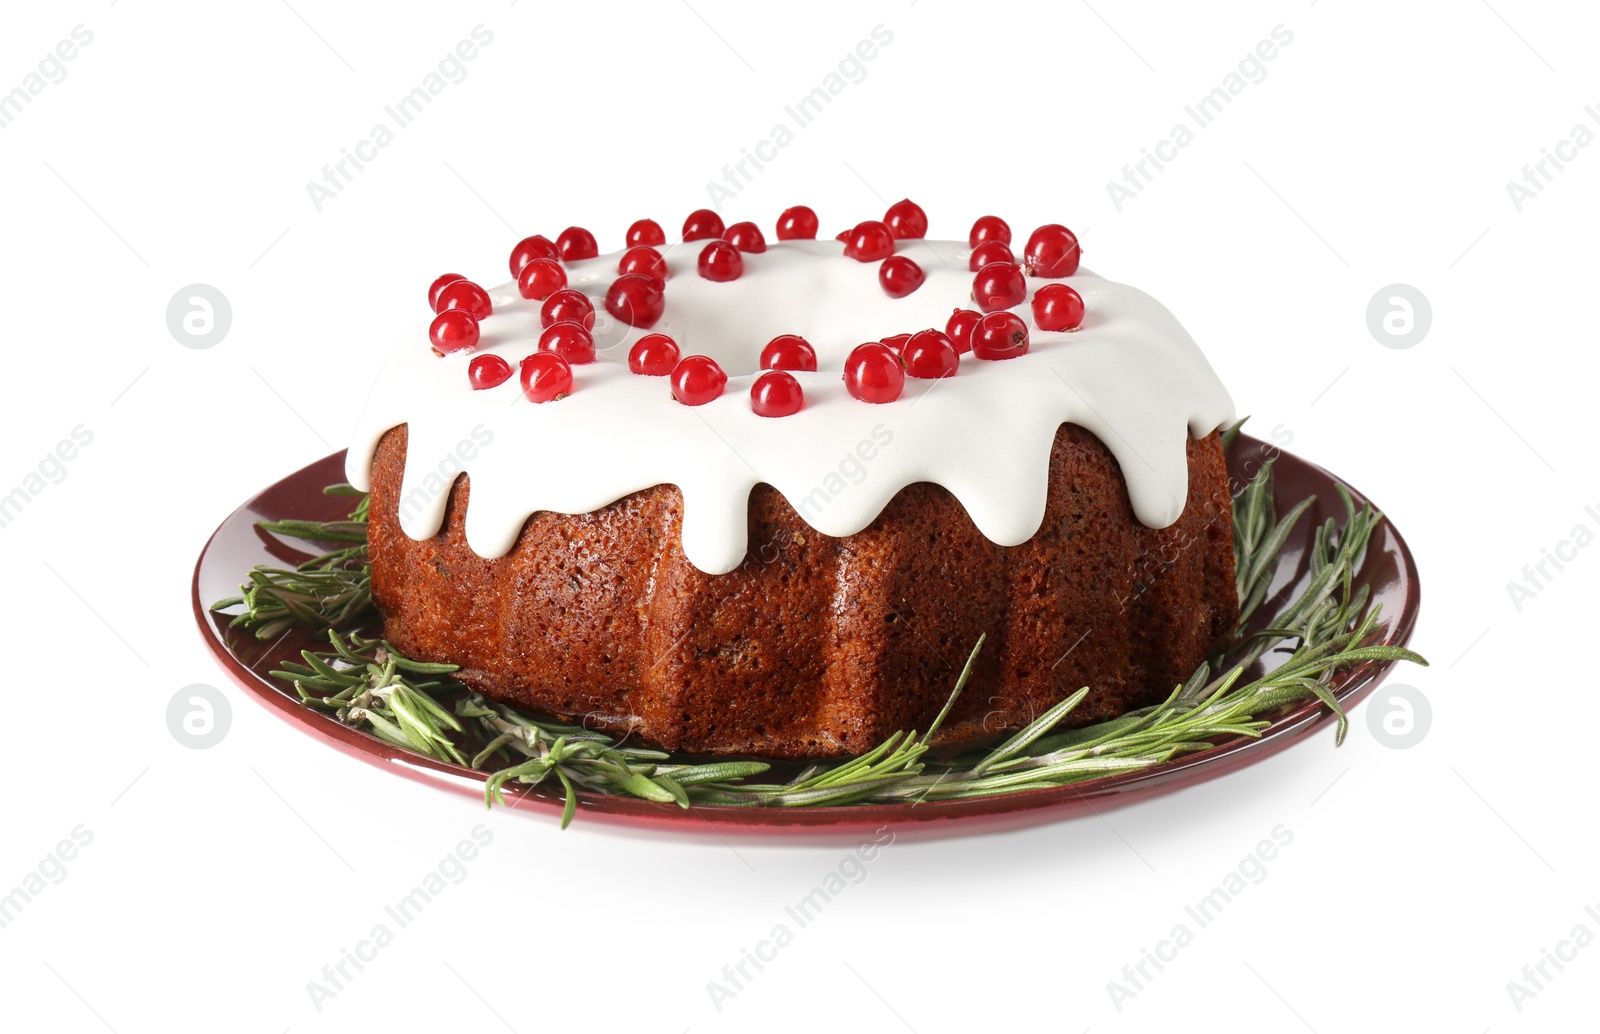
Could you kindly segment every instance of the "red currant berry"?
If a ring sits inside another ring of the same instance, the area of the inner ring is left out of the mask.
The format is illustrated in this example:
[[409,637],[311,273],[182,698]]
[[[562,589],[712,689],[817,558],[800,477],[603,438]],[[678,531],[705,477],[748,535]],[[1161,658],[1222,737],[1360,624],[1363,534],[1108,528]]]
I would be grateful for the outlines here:
[[1030,236],[1024,251],[1024,265],[1029,275],[1047,278],[1061,278],[1070,276],[1077,271],[1080,260],[1080,249],[1078,241],[1074,234],[1064,226],[1057,224],[1047,224],[1036,229]]
[[626,325],[647,329],[659,321],[664,311],[664,282],[657,277],[636,273],[629,273],[618,278],[608,290],[605,301],[606,311]]
[[928,226],[926,214],[922,208],[908,199],[904,199],[889,207],[882,221],[889,227],[895,239],[912,239],[925,237]]
[[469,381],[474,390],[482,390],[496,387],[508,380],[512,374],[512,367],[504,358],[493,354],[483,354],[473,358],[468,368]]
[[567,320],[582,323],[585,329],[592,330],[594,322],[594,310],[592,302],[582,292],[569,288],[555,291],[545,301],[540,310],[540,322],[542,327],[548,327],[557,322]]
[[905,379],[904,362],[888,347],[879,341],[858,345],[850,354],[845,362],[843,379],[850,394],[861,401],[878,404],[893,402],[901,396]]
[[741,252],[752,253],[762,253],[766,251],[766,243],[762,232],[754,222],[742,222],[729,225],[722,237]]
[[429,337],[435,353],[441,355],[471,349],[478,344],[480,336],[478,320],[469,312],[462,309],[452,308],[441,311],[430,324]]
[[901,333],[882,337],[881,342],[897,355],[902,355],[904,347],[908,344],[913,335],[908,333]]
[[558,237],[556,243],[562,261],[567,262],[593,258],[598,256],[598,246],[593,234],[583,228],[574,226],[566,228]]
[[851,237],[852,231],[850,228],[837,234],[834,239],[840,242],[844,242],[848,243]]
[[681,360],[671,373],[669,381],[674,399],[684,404],[698,407],[722,395],[727,382],[727,375],[715,361],[703,355],[691,355]]
[[814,210],[806,206],[794,206],[784,210],[779,217],[776,228],[777,239],[784,240],[816,239],[818,230],[818,218]]
[[631,224],[625,235],[625,245],[630,248],[641,245],[650,246],[665,246],[666,240],[662,227],[653,220],[647,218],[638,220]]
[[533,354],[522,360],[520,368],[520,380],[524,396],[533,402],[541,403],[565,398],[573,389],[573,377],[571,367],[567,360],[554,351],[541,351]]
[[701,209],[693,212],[687,217],[683,225],[682,234],[685,242],[722,237],[725,228],[723,221],[716,212],[706,209]]
[[976,220],[969,233],[969,246],[974,248],[986,240],[996,240],[1009,245],[1012,237],[1010,228],[1004,220],[996,216],[986,215]]
[[450,309],[464,309],[480,320],[489,316],[493,310],[489,296],[485,290],[469,280],[461,279],[446,285],[439,293],[435,302],[436,311],[441,312]]
[[971,350],[971,333],[983,316],[980,312],[959,308],[954,310],[946,325],[946,332],[954,345],[958,354],[965,354]]
[[984,316],[973,330],[971,340],[973,354],[979,359],[992,360],[1005,360],[1023,355],[1028,351],[1029,333],[1026,324],[1015,314],[1004,311],[995,311]]
[[437,312],[437,299],[440,292],[451,283],[464,279],[460,274],[448,273],[435,279],[429,287],[428,298],[430,310]]
[[995,262],[984,267],[974,276],[973,289],[973,299],[984,313],[1009,308],[1021,304],[1026,295],[1026,282],[1021,269],[1013,263]]
[[668,268],[662,255],[651,246],[638,245],[628,248],[618,263],[618,272],[622,274],[636,273],[651,276],[664,281],[668,278]]
[[580,323],[569,321],[562,321],[553,324],[542,332],[537,346],[540,352],[554,352],[571,364],[587,364],[595,359],[595,349],[592,333]]
[[1076,331],[1081,325],[1085,310],[1084,301],[1079,293],[1069,285],[1052,283],[1042,286],[1036,292],[1032,302],[1035,323],[1042,331]]
[[906,256],[893,255],[883,261],[879,268],[880,285],[887,294],[895,298],[902,298],[916,291],[923,283],[925,279],[924,272],[918,264]]
[[757,415],[765,417],[781,417],[794,414],[802,408],[804,401],[803,391],[798,381],[790,373],[779,371],[769,371],[756,379],[751,388],[751,407]]
[[910,376],[925,379],[935,379],[955,376],[959,365],[959,357],[952,340],[943,332],[933,328],[915,333],[900,352]]
[[1014,254],[1007,243],[996,240],[988,240],[980,243],[972,249],[969,258],[969,271],[976,272],[992,262],[1015,263]]
[[509,263],[512,277],[517,277],[526,264],[536,258],[545,258],[558,261],[561,257],[561,253],[555,244],[542,235],[533,235],[522,240],[514,247],[510,255]]
[[670,374],[677,365],[680,357],[679,349],[675,341],[665,334],[653,333],[642,337],[631,347],[628,360],[630,371],[636,375],[663,376]]
[[878,221],[864,221],[848,232],[844,254],[859,261],[866,262],[876,261],[886,258],[894,252],[894,238],[888,226]]
[[702,249],[698,259],[698,269],[700,277],[717,282],[733,281],[743,274],[743,262],[739,250],[726,241],[718,239],[710,242]]
[[522,272],[518,274],[518,289],[523,298],[543,301],[553,293],[566,287],[568,282],[564,268],[555,260],[540,258],[531,261],[524,266]]
[[767,370],[794,370],[815,372],[818,367],[816,354],[809,342],[799,335],[785,334],[773,338],[760,352],[760,368]]

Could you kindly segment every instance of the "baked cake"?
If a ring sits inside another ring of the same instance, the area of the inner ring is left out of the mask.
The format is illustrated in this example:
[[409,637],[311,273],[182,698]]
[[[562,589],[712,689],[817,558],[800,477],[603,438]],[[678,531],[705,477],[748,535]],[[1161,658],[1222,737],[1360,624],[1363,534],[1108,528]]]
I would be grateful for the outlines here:
[[674,243],[649,219],[632,225],[625,250],[602,256],[587,230],[519,241],[511,257],[512,282],[488,289],[449,273],[429,288],[434,323],[399,343],[379,378],[348,454],[348,479],[369,492],[373,592],[389,641],[411,658],[459,664],[461,680],[495,699],[685,753],[822,759],[867,751],[893,731],[929,728],[981,634],[987,637],[966,690],[943,727],[941,742],[961,742],[1018,728],[1075,690],[1091,688],[1069,724],[1100,720],[1161,700],[1237,620],[1229,486],[1218,431],[1234,419],[1230,397],[1178,321],[1151,297],[1078,268],[1078,242],[1060,225],[1041,226],[1016,255],[1004,222],[986,215],[963,241],[927,241],[922,209],[907,201],[831,240],[818,240],[810,209],[786,210],[770,243],[756,226],[696,211]]

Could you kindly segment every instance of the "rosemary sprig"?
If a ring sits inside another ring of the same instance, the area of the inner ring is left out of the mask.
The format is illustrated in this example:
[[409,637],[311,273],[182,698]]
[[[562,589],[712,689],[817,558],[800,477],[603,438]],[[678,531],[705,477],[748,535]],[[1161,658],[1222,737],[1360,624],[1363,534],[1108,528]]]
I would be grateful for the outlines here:
[[[935,734],[965,687],[984,641],[980,637],[940,714],[924,734],[901,731],[860,757],[810,766],[785,783],[759,782],[771,766],[750,760],[681,765],[663,751],[628,745],[606,734],[529,715],[474,692],[451,677],[455,666],[410,661],[380,640],[340,634],[371,609],[370,574],[364,541],[365,496],[347,522],[284,521],[263,526],[275,533],[314,541],[353,543],[309,560],[292,571],[257,566],[239,595],[213,608],[246,607],[230,624],[267,639],[294,623],[328,631],[331,651],[303,651],[303,661],[270,673],[293,683],[304,704],[330,710],[338,720],[420,754],[490,773],[485,788],[486,803],[503,803],[506,786],[558,783],[565,802],[561,825],[571,823],[582,794],[627,796],[686,808],[694,804],[752,807],[805,807],[954,800],[1049,788],[1160,765],[1236,736],[1257,737],[1283,709],[1316,697],[1337,714],[1335,744],[1342,742],[1348,723],[1330,687],[1335,673],[1369,662],[1427,661],[1408,649],[1372,644],[1379,613],[1353,579],[1381,515],[1365,505],[1359,508],[1340,485],[1345,521],[1328,520],[1316,530],[1300,586],[1270,627],[1246,634],[1248,620],[1265,604],[1279,573],[1279,553],[1315,499],[1302,500],[1281,519],[1276,516],[1270,461],[1233,500],[1240,620],[1235,637],[1160,704],[1080,728],[1055,731],[1089,693],[1083,687],[996,747],[941,762],[926,758]],[[1249,678],[1246,674],[1269,650],[1287,654],[1272,671]],[[331,494],[354,494],[348,486],[334,486]]]
[[385,643],[352,635],[348,640],[331,630],[332,653],[301,651],[306,665],[288,663],[270,675],[292,682],[303,703],[332,710],[341,722],[355,726],[367,725],[380,739],[440,760],[467,766],[468,762],[449,734],[463,732],[463,725],[435,700],[435,694],[447,692],[458,684],[440,677],[456,671],[456,666],[412,661],[389,649]]
[[349,545],[314,556],[292,570],[262,565],[251,568],[238,596],[220,600],[211,607],[212,612],[243,605],[244,611],[233,618],[228,627],[247,628],[261,641],[275,638],[294,625],[318,629],[350,628],[364,619],[372,608],[371,575],[367,549],[368,496],[348,484],[326,487],[327,495],[357,495],[361,497],[347,520],[330,522],[296,521],[260,522],[258,526],[269,533],[320,543],[345,543]]

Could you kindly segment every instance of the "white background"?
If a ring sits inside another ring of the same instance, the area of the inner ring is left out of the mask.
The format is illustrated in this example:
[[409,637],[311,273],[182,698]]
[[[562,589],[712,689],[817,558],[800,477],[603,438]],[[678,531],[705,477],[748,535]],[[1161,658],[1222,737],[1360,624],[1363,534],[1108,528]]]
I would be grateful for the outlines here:
[[[13,1030],[500,1030],[987,1030],[1027,1018],[1048,1030],[1570,1030],[1593,1023],[1600,945],[1585,948],[1517,1011],[1506,985],[1581,924],[1600,935],[1594,823],[1595,605],[1600,549],[1585,549],[1518,611],[1506,587],[1600,508],[1592,432],[1597,147],[1586,148],[1518,212],[1505,185],[1592,118],[1594,15],[1573,4],[1320,3],[975,5],[878,3],[774,9],[736,3],[357,5],[267,0],[256,4],[14,4],[0,38],[0,89],[10,90],[80,24],[94,39],[0,134],[5,315],[0,493],[17,486],[79,424],[94,440],[0,535],[8,664],[0,891],[26,878],[76,825],[94,839],[0,934],[0,1007]],[[425,285],[446,268],[494,282],[516,237],[581,223],[614,248],[630,220],[649,214],[672,231],[723,174],[880,23],[893,41],[723,212],[768,226],[787,204],[813,205],[828,235],[908,195],[926,207],[933,236],[957,236],[991,210],[1020,230],[1059,220],[1080,230],[1089,266],[1152,291],[1186,321],[1246,413],[1378,500],[1411,541],[1426,585],[1418,646],[1434,664],[1397,673],[1432,702],[1431,732],[1406,751],[1382,746],[1359,711],[1342,748],[1326,733],[1252,769],[1135,807],[1000,835],[895,843],[719,1013],[706,989],[845,856],[851,845],[650,837],[480,808],[331,752],[238,694],[207,656],[188,612],[191,564],[213,526],[254,491],[344,443],[377,365],[395,336],[422,320]],[[479,822],[494,838],[455,884],[319,1012],[307,987]],[[494,39],[434,103],[319,213],[305,189],[480,23]],[[1120,213],[1105,189],[1280,24],[1294,41]],[[1294,838],[1245,892],[1119,1011],[1106,987],[1281,824]],[[166,729],[168,699],[197,681],[223,687],[234,704],[231,732],[208,751],[181,746]],[[1368,299],[1390,283],[1413,284],[1432,302],[1432,330],[1415,348],[1383,348],[1366,328]],[[182,348],[165,326],[168,299],[199,281],[232,301],[232,329],[216,348]]]

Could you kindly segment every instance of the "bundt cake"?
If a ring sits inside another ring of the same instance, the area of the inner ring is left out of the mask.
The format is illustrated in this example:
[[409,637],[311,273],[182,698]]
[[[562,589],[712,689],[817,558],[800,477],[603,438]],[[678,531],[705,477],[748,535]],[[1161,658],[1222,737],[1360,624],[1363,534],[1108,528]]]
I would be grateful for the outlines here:
[[1218,431],[1234,418],[1231,400],[1198,348],[1169,312],[1147,295],[1079,269],[1077,240],[1057,224],[1039,228],[1016,259],[1003,221],[980,218],[965,242],[926,241],[923,210],[903,201],[883,218],[821,242],[810,209],[786,210],[770,245],[756,226],[695,212],[674,244],[648,219],[629,228],[626,251],[602,256],[587,230],[522,240],[511,255],[512,282],[490,290],[450,273],[431,285],[432,326],[399,342],[378,380],[347,457],[349,480],[371,492],[369,539],[374,595],[389,641],[410,657],[459,665],[462,681],[498,700],[685,753],[803,759],[859,754],[896,730],[927,729],[981,635],[987,637],[964,695],[945,722],[940,741],[957,743],[1016,729],[1083,685],[1091,690],[1068,724],[1104,719],[1162,699],[1237,620],[1229,486]]

